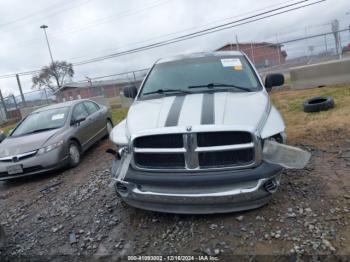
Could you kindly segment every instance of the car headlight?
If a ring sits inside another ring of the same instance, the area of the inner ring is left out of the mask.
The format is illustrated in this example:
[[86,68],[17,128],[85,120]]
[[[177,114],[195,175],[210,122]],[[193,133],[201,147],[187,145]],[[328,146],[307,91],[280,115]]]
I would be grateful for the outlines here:
[[53,144],[51,144],[45,147],[41,148],[38,150],[38,154],[42,154],[47,153],[63,145],[64,141],[62,140],[59,141]]

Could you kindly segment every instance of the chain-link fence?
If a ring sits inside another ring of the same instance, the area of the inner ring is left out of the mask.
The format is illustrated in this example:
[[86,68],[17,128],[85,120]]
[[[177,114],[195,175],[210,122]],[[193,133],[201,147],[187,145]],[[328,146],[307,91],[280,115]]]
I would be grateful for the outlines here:
[[[258,69],[259,73],[263,76],[272,72],[279,72],[288,75],[290,68],[294,67],[350,57],[350,32],[348,29],[338,30],[337,35],[332,32],[328,32],[314,35],[305,35],[302,37],[291,39],[284,39],[276,36],[275,41],[263,42],[249,42],[241,43],[237,41],[221,48],[218,50],[237,50],[245,52]],[[58,91],[54,92],[49,89],[45,89],[27,92],[22,95],[12,95],[1,99],[0,104],[0,125],[8,120],[21,118],[21,110],[29,108],[33,109],[59,102],[76,99],[98,97],[105,97],[112,107],[118,107],[122,103],[120,94],[125,86],[139,86],[149,69],[145,68],[124,73],[118,73],[93,77],[67,84]]]
[[99,97],[103,97],[107,99],[110,106],[115,108],[121,106],[122,102],[120,98],[120,94],[125,87],[132,86],[138,87],[141,83],[148,70],[149,69],[144,69],[123,73],[113,74],[91,78],[84,80],[66,84],[58,90],[44,89],[28,92],[24,92],[23,95],[12,95],[2,98],[0,102],[0,125],[8,121],[14,121],[38,108],[56,103],[72,100]]

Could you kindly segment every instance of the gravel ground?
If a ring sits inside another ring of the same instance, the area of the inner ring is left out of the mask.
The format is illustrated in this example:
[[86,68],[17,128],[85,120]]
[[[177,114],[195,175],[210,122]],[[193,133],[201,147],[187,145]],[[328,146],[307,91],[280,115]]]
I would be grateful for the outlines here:
[[[241,258],[253,259],[255,255],[287,255],[286,259],[314,255],[329,259],[337,256],[344,260],[350,251],[350,140],[337,143],[332,142],[326,151],[304,145],[298,145],[312,152],[312,159],[306,169],[297,171],[289,170],[284,172],[281,188],[267,206],[247,212],[216,215],[176,215],[156,213],[136,209],[125,205],[109,186],[110,178],[110,168],[112,157],[104,152],[110,145],[108,141],[103,141],[87,152],[81,165],[77,168],[10,182],[0,182],[1,223],[7,235],[7,245],[0,253],[0,260],[11,261],[16,259],[41,260],[55,259],[59,261],[92,259],[123,260],[129,255],[210,255],[226,261],[234,255],[245,255]],[[261,257],[264,261],[270,261],[269,257]]]

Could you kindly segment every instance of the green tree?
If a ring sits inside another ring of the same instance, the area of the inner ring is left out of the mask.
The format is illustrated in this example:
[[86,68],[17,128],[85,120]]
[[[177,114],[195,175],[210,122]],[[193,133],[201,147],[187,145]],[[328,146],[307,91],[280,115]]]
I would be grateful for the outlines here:
[[48,66],[43,67],[38,74],[32,77],[33,88],[37,88],[39,89],[47,87],[53,92],[57,91],[63,84],[69,82],[72,78],[74,74],[73,65],[65,61],[55,61]]

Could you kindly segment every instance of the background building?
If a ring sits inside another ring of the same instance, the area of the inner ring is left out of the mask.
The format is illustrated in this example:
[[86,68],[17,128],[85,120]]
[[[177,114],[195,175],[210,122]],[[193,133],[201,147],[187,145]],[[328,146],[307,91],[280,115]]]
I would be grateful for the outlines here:
[[138,87],[141,83],[141,80],[137,80],[136,82],[131,82],[128,80],[122,80],[118,79],[116,80],[108,80],[88,82],[78,82],[68,83],[64,85],[61,89],[57,91],[56,96],[59,101],[64,101],[80,99],[95,97],[102,96],[108,98],[115,97],[119,97],[122,90],[126,87],[130,86],[134,86]]
[[229,43],[218,49],[215,51],[236,51],[236,50],[244,52],[251,60],[255,65],[258,68],[284,64],[286,61],[287,54],[286,51],[282,50],[282,45],[264,42],[259,43]]

